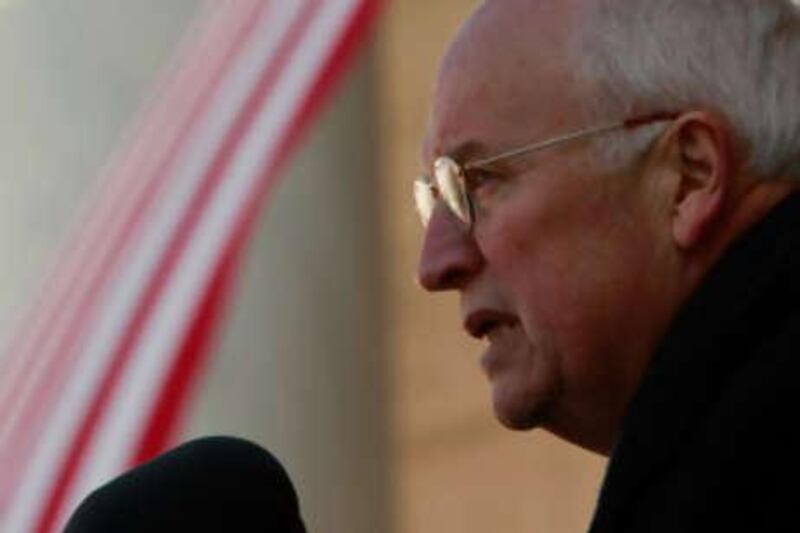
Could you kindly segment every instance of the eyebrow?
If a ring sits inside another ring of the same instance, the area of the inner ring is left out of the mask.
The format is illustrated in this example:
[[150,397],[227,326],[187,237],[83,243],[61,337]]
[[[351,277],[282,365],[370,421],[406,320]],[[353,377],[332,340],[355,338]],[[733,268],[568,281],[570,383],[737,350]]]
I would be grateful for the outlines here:
[[441,154],[437,157],[445,155],[451,157],[462,164],[470,160],[475,159],[479,156],[488,154],[489,152],[486,144],[474,139],[460,142],[453,148]]

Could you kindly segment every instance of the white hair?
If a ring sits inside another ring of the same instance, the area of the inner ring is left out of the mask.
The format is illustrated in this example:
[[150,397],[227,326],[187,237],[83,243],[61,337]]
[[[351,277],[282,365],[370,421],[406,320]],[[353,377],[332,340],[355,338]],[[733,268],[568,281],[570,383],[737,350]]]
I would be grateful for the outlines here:
[[[761,177],[789,177],[800,179],[800,11],[797,0],[594,0],[577,38],[578,70],[594,86],[597,99],[591,106],[595,120],[616,120],[640,113],[705,109],[719,112],[729,122],[747,168]],[[659,130],[651,127],[640,133],[614,136],[607,147],[612,159],[645,147]]]

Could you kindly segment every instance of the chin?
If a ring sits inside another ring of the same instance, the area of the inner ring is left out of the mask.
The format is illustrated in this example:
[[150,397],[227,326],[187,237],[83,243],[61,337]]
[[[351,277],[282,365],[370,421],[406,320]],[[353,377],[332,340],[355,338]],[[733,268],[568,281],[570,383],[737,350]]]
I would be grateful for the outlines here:
[[545,401],[541,398],[537,400],[532,399],[508,397],[500,391],[495,391],[493,401],[495,414],[500,423],[507,428],[516,431],[524,431],[534,429],[542,426],[547,417],[549,402]]
[[535,429],[542,426],[542,422],[541,418],[536,416],[510,418],[498,413],[497,417],[500,423],[506,428],[515,431],[527,431]]

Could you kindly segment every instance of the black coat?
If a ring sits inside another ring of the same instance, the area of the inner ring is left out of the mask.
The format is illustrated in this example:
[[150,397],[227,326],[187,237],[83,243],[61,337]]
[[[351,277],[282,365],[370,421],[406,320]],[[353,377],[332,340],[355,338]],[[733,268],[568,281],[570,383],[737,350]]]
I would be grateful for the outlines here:
[[679,312],[650,365],[624,419],[621,434],[611,456],[590,532],[689,532],[744,531],[753,532],[800,531],[800,440],[796,426],[800,418],[800,195],[793,195],[776,207],[769,215],[744,234],[724,255]]

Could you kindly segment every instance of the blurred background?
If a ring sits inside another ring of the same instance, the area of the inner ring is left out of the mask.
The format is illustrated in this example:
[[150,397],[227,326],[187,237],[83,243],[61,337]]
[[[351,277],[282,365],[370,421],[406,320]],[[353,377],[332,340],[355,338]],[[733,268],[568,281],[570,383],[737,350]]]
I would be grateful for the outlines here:
[[[482,347],[462,334],[456,297],[424,294],[413,282],[421,233],[411,200],[411,182],[422,169],[418,153],[438,57],[460,23],[476,5],[475,0],[398,0],[386,3],[372,34],[282,173],[281,183],[261,215],[210,361],[181,426],[181,440],[208,434],[234,434],[259,442],[283,460],[297,487],[309,531],[330,533],[569,532],[587,529],[605,460],[540,432],[513,433],[501,428],[492,415],[487,386],[476,361]],[[0,0],[0,258],[0,335],[7,336],[31,298],[84,197],[200,7],[198,0],[69,0]]]

